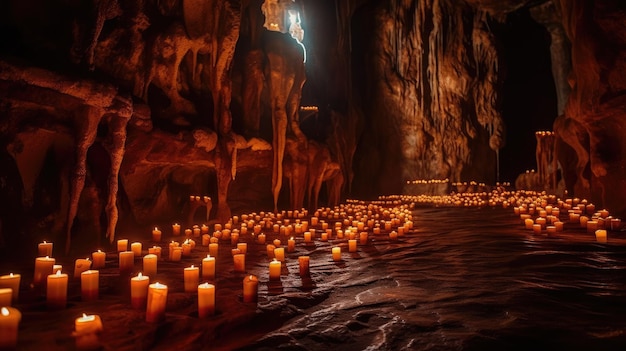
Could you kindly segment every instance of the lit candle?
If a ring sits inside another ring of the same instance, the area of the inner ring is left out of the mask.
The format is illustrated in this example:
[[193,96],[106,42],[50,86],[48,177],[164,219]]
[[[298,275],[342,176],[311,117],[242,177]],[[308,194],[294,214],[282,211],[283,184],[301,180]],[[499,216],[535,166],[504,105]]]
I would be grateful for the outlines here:
[[120,252],[127,251],[128,249],[128,239],[120,239],[118,240],[117,241],[117,251]]
[[150,279],[155,280],[157,272],[158,257],[156,255],[152,254],[148,254],[143,257],[143,273],[149,277]]
[[209,254],[214,257],[217,257],[218,255],[219,248],[219,244],[217,243],[210,243],[209,246]]
[[563,229],[564,223],[560,221],[556,221],[555,223],[554,221],[554,224],[556,232],[560,232],[564,230]]
[[[265,234],[261,233],[262,234],[258,234],[257,239],[259,244],[265,244],[266,240],[266,238]],[[256,229],[256,226],[255,227]]]
[[398,234],[396,231],[391,231],[389,234],[389,239],[392,240],[397,240]]
[[15,349],[17,344],[18,334],[18,327],[21,320],[21,313],[17,309],[10,307],[2,307],[0,310],[0,349],[4,350],[7,349]]
[[357,240],[355,239],[350,239],[352,240],[348,240],[349,252],[357,252]]
[[91,301],[99,299],[99,270],[87,270],[81,273],[81,295],[83,301]]
[[532,228],[534,233],[536,234],[540,234],[542,230],[541,224],[533,224]]
[[318,224],[318,217],[311,217],[311,225],[314,226]]
[[580,216],[579,218],[581,227],[586,228],[587,224],[588,220],[589,222],[589,217],[585,216]]
[[304,238],[304,242],[307,243],[311,243],[312,239],[312,235],[310,231],[306,231],[308,232],[304,232],[303,236]]
[[152,240],[155,242],[160,242],[161,240],[162,235],[162,231],[155,227],[152,231]]
[[190,237],[192,234],[192,230],[188,228],[184,230],[184,231],[186,237]]
[[193,229],[192,227],[193,236],[197,238],[198,237],[200,237],[201,233],[201,229],[198,227],[194,227]]
[[211,257],[210,255],[206,255],[208,256],[202,260],[202,278],[205,279],[210,280],[214,280],[215,278],[215,257]]
[[138,242],[133,242],[131,245],[131,250],[134,254],[135,257],[139,257],[141,256],[142,248],[142,243]]
[[237,272],[245,272],[245,254],[238,253],[240,254],[237,254],[233,255],[234,271]]
[[556,226],[550,225],[552,226],[547,226],[546,229],[548,236],[554,235],[556,232]]
[[179,246],[176,246],[172,248],[172,252],[171,261],[176,262],[182,261],[181,260],[182,256],[183,248]]
[[200,318],[205,318],[205,317],[213,315],[215,311],[215,286],[206,282],[197,286],[197,290],[198,296],[198,314]]
[[159,246],[154,246],[150,248],[148,248],[148,254],[152,254],[156,256],[158,261],[160,259],[161,259],[162,248]]
[[157,322],[165,316],[165,311],[167,302],[168,286],[157,282],[149,285],[147,301],[146,316],[146,322]]
[[131,251],[121,251],[123,252],[119,252],[119,266],[120,274],[129,274],[133,271],[134,265],[134,253]]
[[293,237],[292,237],[288,240],[288,244],[287,251],[290,252],[294,252],[295,250],[295,241]]
[[278,247],[274,249],[274,255],[275,259],[279,261],[284,262],[285,260],[284,248],[282,247]]
[[269,279],[272,280],[280,280],[281,270],[282,266],[280,261],[279,261],[275,259],[269,264]]
[[0,288],[0,306],[11,306],[12,302],[13,289],[11,288]]
[[65,308],[67,300],[68,275],[57,271],[56,274],[51,274],[47,276],[46,300],[48,308]]
[[79,278],[81,275],[81,273],[90,269],[92,264],[88,257],[87,259],[76,259],[75,262],[74,274],[74,278]]
[[201,240],[202,246],[208,246],[210,243],[210,238],[211,238],[209,234],[203,234],[202,237],[202,242]]
[[587,220],[587,232],[592,233],[594,233],[598,228],[598,221],[593,220],[589,220],[588,222]]
[[266,247],[266,251],[269,259],[271,260],[275,258],[274,254],[274,250],[276,247],[272,244],[268,244]]
[[322,232],[321,235],[320,239],[323,243],[324,242],[328,241],[328,233],[326,232]]
[[46,282],[46,277],[53,273],[53,267],[55,263],[55,259],[47,256],[45,257],[37,257],[35,262],[35,266],[33,284],[36,285],[44,285]]
[[256,302],[258,295],[258,278],[253,275],[248,275],[243,280],[243,302]]
[[621,226],[621,219],[617,218],[611,218],[609,224],[610,222],[610,229],[613,230],[619,230]]
[[368,240],[368,233],[366,232],[360,232],[359,237],[360,244],[363,245],[367,244]]
[[533,228],[534,220],[530,218],[528,218],[524,220],[525,228],[529,230],[532,230]]
[[607,243],[607,231],[602,229],[599,229],[595,231],[596,240],[601,243]]
[[97,334],[102,331],[103,328],[101,320],[98,315],[89,315],[83,314],[83,316],[75,319],[75,325],[76,347],[77,350],[94,350],[101,347]]
[[336,246],[332,248],[332,257],[334,261],[340,261],[341,259],[341,248]]
[[144,275],[140,272],[137,276],[131,278],[130,282],[131,290],[131,304],[133,308],[138,309],[142,309],[146,307],[147,298],[149,282],[149,277]]
[[[187,239],[182,245],[182,256],[189,257],[191,254],[191,245],[189,241]],[[195,291],[195,286],[194,289]]]
[[10,273],[9,275],[0,276],[0,288],[8,288],[12,289],[12,301],[17,302],[19,294],[19,290],[21,281],[21,275],[19,274]]
[[199,268],[192,265],[189,267],[184,268],[184,288],[185,292],[190,293],[196,292],[197,287],[199,283]]
[[106,253],[105,253],[100,250],[97,251],[92,253],[92,268],[96,269],[103,268],[105,267]]
[[179,224],[176,223],[172,225],[172,231],[174,236],[178,236],[180,235],[180,231],[181,227]]
[[310,265],[310,260],[309,256],[299,256],[298,260],[299,262],[299,272],[301,277],[306,277],[310,275],[309,267]]
[[38,244],[38,256],[44,257],[45,256],[52,256],[53,244],[54,243],[44,241],[43,242]]
[[237,244],[237,248],[242,254],[246,254],[247,252],[247,243],[239,243]]

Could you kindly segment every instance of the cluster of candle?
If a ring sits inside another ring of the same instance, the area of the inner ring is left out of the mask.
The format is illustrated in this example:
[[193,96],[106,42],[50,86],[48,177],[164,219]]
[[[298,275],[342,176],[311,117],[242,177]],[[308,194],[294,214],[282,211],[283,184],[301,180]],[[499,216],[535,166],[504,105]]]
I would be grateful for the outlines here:
[[408,180],[407,179],[406,184],[445,184],[449,183],[449,179],[447,178],[445,179],[424,179]]

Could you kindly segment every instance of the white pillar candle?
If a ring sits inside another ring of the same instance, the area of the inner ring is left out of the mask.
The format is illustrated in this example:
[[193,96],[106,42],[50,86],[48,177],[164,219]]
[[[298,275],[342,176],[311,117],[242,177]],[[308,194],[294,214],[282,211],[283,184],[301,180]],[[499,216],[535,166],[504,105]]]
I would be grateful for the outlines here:
[[119,252],[119,269],[121,274],[129,274],[133,271],[134,267],[134,253],[131,251],[121,251],[123,252]]
[[146,307],[147,298],[149,283],[149,277],[144,275],[140,272],[136,277],[132,277],[130,281],[131,293],[131,304],[133,308],[138,309],[142,309]]
[[215,286],[206,282],[197,286],[197,290],[198,296],[198,317],[203,318],[213,315],[215,311]]
[[184,288],[185,292],[190,293],[196,292],[199,281],[199,268],[192,265],[189,267],[184,268]]
[[178,236],[180,235],[180,231],[181,227],[180,224],[176,223],[172,225],[172,230],[173,236]]
[[269,279],[272,280],[280,280],[281,270],[282,266],[281,262],[275,259],[269,264]]
[[93,269],[97,269],[104,268],[105,266],[106,257],[106,253],[105,253],[100,250],[97,251],[92,253],[92,267]]
[[11,288],[0,288],[0,306],[10,306],[12,305],[12,301],[13,289]]
[[162,237],[162,231],[157,228],[159,227],[154,227],[154,228],[152,231],[152,240],[155,242],[160,242]]
[[33,284],[36,285],[45,285],[47,276],[53,273],[53,267],[55,263],[55,259],[47,256],[45,257],[37,257],[35,262],[35,266]]
[[16,308],[8,307],[2,307],[0,310],[0,349],[4,350],[7,349],[15,349],[17,345],[18,333],[18,327],[21,320],[21,313]]
[[211,257],[210,255],[206,255],[208,256],[202,260],[202,278],[208,280],[214,280],[215,278],[215,264],[216,262],[215,257]]
[[67,295],[68,279],[68,275],[57,271],[56,274],[51,274],[47,276],[46,303],[48,308],[65,308],[67,303]]
[[157,273],[158,257],[154,254],[148,254],[143,257],[143,271],[142,269],[143,274],[148,276],[153,282],[156,278]]
[[218,256],[219,248],[219,244],[217,243],[210,243],[209,246],[209,254],[214,257],[216,257]]
[[120,252],[127,251],[128,249],[128,239],[120,239],[118,240],[117,241],[117,251]]
[[133,242],[131,245],[131,250],[134,254],[135,257],[140,257],[142,252],[142,243],[140,242]]
[[332,257],[334,261],[340,261],[341,259],[341,248],[336,246],[332,248]]
[[243,280],[243,302],[256,302],[258,297],[258,278],[253,275],[247,275]]
[[52,256],[53,244],[53,243],[45,241],[42,241],[44,242],[38,244],[38,256],[44,257],[45,256]]
[[0,276],[0,288],[8,288],[12,289],[12,302],[17,302],[18,301],[20,285],[21,281],[21,275],[19,274],[10,273],[9,275],[4,275]]
[[83,316],[75,319],[75,334],[76,340],[75,344],[77,350],[93,350],[98,349],[102,346],[99,341],[98,335],[103,329],[102,323],[100,317],[97,315],[89,315],[83,314]]
[[149,285],[147,301],[146,316],[146,322],[157,322],[164,318],[167,302],[168,286],[157,282]]
[[274,249],[274,258],[279,261],[283,262],[285,261],[285,257],[284,248],[282,247],[278,247]]
[[88,259],[90,258],[86,258],[84,259],[76,259],[75,261],[74,274],[74,278],[78,278],[80,277],[82,272],[89,270],[91,267],[92,262]]
[[99,298],[99,270],[88,270],[81,273],[81,296],[83,301],[93,301]]
[[235,272],[245,272],[245,254],[238,253],[238,254],[233,255],[233,259],[234,269]]
[[247,252],[247,243],[238,243],[237,245],[237,249],[239,249],[242,254],[246,254]]
[[357,252],[357,240],[355,239],[350,239],[352,240],[348,240],[349,252],[353,252],[351,253]]
[[607,231],[602,229],[599,229],[595,231],[596,240],[601,243],[607,243]]
[[299,256],[298,260],[299,264],[299,273],[301,277],[306,277],[310,275],[309,266],[310,268],[310,257],[308,256]]

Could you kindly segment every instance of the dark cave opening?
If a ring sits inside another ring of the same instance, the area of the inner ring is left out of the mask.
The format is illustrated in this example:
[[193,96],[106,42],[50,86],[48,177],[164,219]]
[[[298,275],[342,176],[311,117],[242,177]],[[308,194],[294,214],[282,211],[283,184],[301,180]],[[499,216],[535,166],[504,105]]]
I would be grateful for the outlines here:
[[527,170],[536,169],[535,149],[536,145],[535,132],[551,130],[554,121],[557,116],[557,98],[554,80],[552,76],[550,52],[550,35],[544,27],[533,20],[527,9],[509,14],[501,38],[501,54],[504,76],[502,95],[502,114],[507,130],[505,146],[500,150],[500,181],[507,181],[514,182],[517,176]]

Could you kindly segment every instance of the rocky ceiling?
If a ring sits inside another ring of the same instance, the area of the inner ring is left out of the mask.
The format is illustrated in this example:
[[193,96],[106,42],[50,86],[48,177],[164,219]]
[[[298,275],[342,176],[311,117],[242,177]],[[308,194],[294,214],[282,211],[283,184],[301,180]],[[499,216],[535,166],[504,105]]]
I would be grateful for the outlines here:
[[[335,204],[345,197],[404,192],[407,179],[477,180],[494,183],[497,152],[505,145],[507,133],[501,107],[504,75],[500,39],[508,14],[526,10],[550,33],[552,70],[561,114],[555,121],[557,153],[566,187],[575,196],[588,197],[617,213],[626,213],[626,144],[624,140],[626,67],[625,2],[614,0],[501,1],[497,0],[298,0],[53,0],[49,1],[17,0],[0,3],[0,85],[1,199],[12,205],[2,210],[2,238],[11,242],[10,232],[55,233],[68,245],[82,231],[95,231],[113,240],[119,221],[146,225],[178,218],[187,210],[189,195],[211,195],[215,217],[223,219],[240,210],[312,207]],[[289,24],[289,11],[300,14],[299,27]],[[303,46],[289,34],[304,28]],[[540,178],[528,184],[542,188]]]

